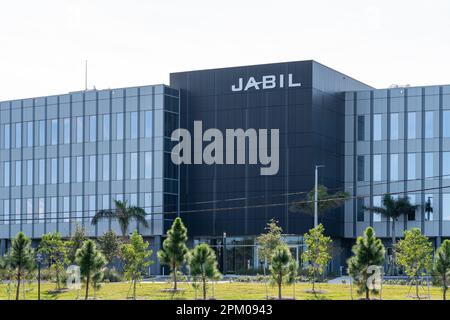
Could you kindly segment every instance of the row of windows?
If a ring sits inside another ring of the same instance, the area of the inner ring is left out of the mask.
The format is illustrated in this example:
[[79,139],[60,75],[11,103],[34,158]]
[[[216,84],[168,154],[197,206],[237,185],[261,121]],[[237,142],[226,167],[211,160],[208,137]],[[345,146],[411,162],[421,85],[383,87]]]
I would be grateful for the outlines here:
[[[408,153],[406,158],[407,172],[406,180],[411,180],[418,179],[417,172],[417,159],[422,155],[419,153]],[[429,178],[436,177],[438,170],[435,170],[435,157],[438,157],[438,153],[427,152],[424,156],[425,160],[425,166],[424,178]],[[399,154],[390,154],[389,165],[390,163],[390,171],[388,174],[390,181],[399,181]],[[373,168],[372,166],[373,181],[382,181],[382,173],[383,163],[381,154],[375,154],[373,157]],[[357,158],[357,181],[366,181],[365,168],[365,156],[360,154]],[[442,152],[442,174],[443,178],[450,178],[450,152]]]
[[[3,130],[4,149],[11,149],[11,133],[15,135],[15,142],[12,147],[18,148],[22,148],[22,130],[27,140],[23,142],[25,147],[32,147],[35,145],[42,146],[46,145],[46,120],[41,120],[37,121],[19,122],[11,124],[5,124]],[[106,141],[110,140],[111,136],[110,130],[111,118],[111,114],[105,114],[100,116],[103,118],[101,131],[97,132],[97,126],[98,120],[96,115],[86,116],[89,129],[89,135],[86,142],[93,142],[97,141],[97,133],[99,136],[99,140]],[[136,139],[139,137],[138,132],[138,112],[130,112],[130,122],[125,125],[125,120],[124,113],[116,113],[116,140],[124,140],[124,127],[129,125],[131,139]],[[59,143],[66,144],[71,143],[71,118],[64,118],[59,120],[63,128],[63,135],[60,142],[58,139],[58,119],[53,119],[49,120],[50,130],[50,144],[55,145]],[[78,143],[84,142],[84,117],[80,116],[75,118],[73,125],[76,127],[76,135],[73,142]],[[152,111],[147,111],[144,113],[145,123],[144,137],[148,138],[152,136]],[[34,140],[34,126],[37,126],[37,141]]]
[[[417,139],[417,129],[419,124],[417,122],[417,112],[408,112],[407,115],[406,125],[407,129],[406,133],[407,135],[407,139]],[[373,114],[373,125],[372,132],[373,140],[376,141],[387,140],[383,133],[382,126],[382,114]],[[434,123],[435,111],[427,111],[425,114],[425,118],[423,122],[425,133],[425,138],[435,138]],[[399,133],[400,115],[399,113],[390,113],[390,140],[398,140],[400,135]],[[363,141],[367,140],[365,127],[366,117],[365,115],[359,115],[357,119],[357,135],[358,141]],[[450,111],[443,111],[443,137],[450,137]]]
[[[443,213],[442,217],[443,221],[450,221],[450,194],[442,194],[443,209]],[[365,222],[365,212],[368,212],[363,208],[365,207],[364,198],[357,198],[357,222]],[[373,205],[378,207],[382,206],[382,196],[372,196]],[[423,203],[430,202],[432,208],[433,206],[433,194],[425,194]],[[411,211],[407,216],[407,221],[416,221],[416,211]],[[433,221],[434,217],[433,212],[425,212],[424,219],[425,217],[425,221]],[[382,215],[378,213],[372,213],[374,223],[375,222],[382,222]],[[418,195],[417,197],[414,193],[413,195],[408,195],[409,199],[412,204],[417,204]]]
[[[54,184],[58,183],[83,182],[83,161],[84,157],[79,156],[71,158],[69,157],[60,158],[59,164],[63,166],[62,175],[58,178],[58,158],[47,159],[48,167],[50,170],[49,181],[46,182],[46,172],[45,159],[17,161],[11,162],[7,161],[3,163],[3,168],[4,172],[3,179],[3,186],[8,187],[13,183],[14,186],[29,185],[38,184],[42,185],[46,183]],[[98,179],[101,181],[110,181],[110,154],[99,155],[102,165],[102,171],[99,177],[97,177],[97,155],[87,156],[89,173],[87,182],[94,182]],[[123,180],[125,167],[124,164],[124,154],[115,154],[116,165],[115,180]],[[144,179],[152,179],[152,152],[144,152]],[[134,180],[138,178],[138,153],[130,153],[130,179]],[[76,167],[71,180],[71,161]],[[33,171],[37,170],[37,177],[38,181],[33,181],[34,176]],[[11,181],[11,172],[15,174],[15,180]],[[22,169],[26,173],[24,181],[22,178]],[[10,168],[13,164],[14,168]]]
[[[87,207],[87,215],[83,215],[83,196],[73,196],[74,202],[70,208],[70,197],[66,196],[62,197],[50,197],[48,203],[49,207],[47,209],[45,198],[8,199],[1,201],[3,205],[0,204],[0,224],[18,224],[22,221],[24,223],[32,223],[34,219],[42,223],[46,218],[51,222],[57,222],[59,217],[64,222],[69,222],[69,218],[75,218],[77,222],[81,222],[83,217],[93,218],[97,210],[104,209],[109,209],[114,206],[109,195],[101,195],[101,203],[97,204],[97,197],[94,195],[85,196]],[[144,209],[148,215],[152,214],[152,193],[143,193],[144,201]],[[138,205],[137,193],[127,194],[127,199],[130,205]],[[123,194],[116,194],[114,199],[123,201]],[[58,199],[59,201],[59,208],[62,210],[58,210]],[[147,215],[147,220],[151,217]],[[14,204],[14,208],[10,207]]]

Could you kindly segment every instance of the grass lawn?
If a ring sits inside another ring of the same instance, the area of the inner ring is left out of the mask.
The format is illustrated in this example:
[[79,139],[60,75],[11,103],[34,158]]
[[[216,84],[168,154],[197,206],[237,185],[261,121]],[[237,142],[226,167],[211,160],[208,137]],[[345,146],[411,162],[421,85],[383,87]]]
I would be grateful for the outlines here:
[[[241,283],[235,282],[231,283],[226,282],[222,283],[218,283],[214,285],[214,294],[215,298],[220,300],[237,299],[235,300],[246,299],[261,300],[266,299],[266,286],[261,283]],[[182,299],[195,299],[195,292],[191,285],[186,283],[180,283],[179,288],[184,290],[174,295],[162,289],[170,288],[170,283],[157,283],[147,282],[138,285],[137,290],[138,299],[155,300]],[[297,283],[295,286],[295,297],[299,300],[318,299],[347,300],[351,299],[350,292],[350,286],[347,284],[317,284],[315,289],[324,292],[316,295],[306,292],[311,289],[311,285],[307,283]],[[97,291],[97,299],[102,300],[113,300],[126,299],[130,284],[125,282],[119,283],[103,283],[101,289]],[[382,298],[385,300],[401,300],[410,299],[415,293],[415,289],[408,286],[394,285],[384,285],[382,291]],[[41,299],[46,300],[54,300],[77,299],[77,291],[69,291],[56,294],[51,294],[47,291],[54,289],[54,284],[50,283],[45,283],[41,285]],[[30,284],[26,283],[26,299],[37,299],[37,283]],[[442,290],[437,287],[430,287],[430,291],[431,299],[442,299]],[[7,288],[7,284],[0,284],[0,300],[8,300]],[[283,286],[283,296],[287,298],[293,298],[293,286]],[[277,287],[268,286],[268,296],[275,297],[277,293]],[[427,288],[421,288],[420,295],[427,296]],[[84,299],[84,290],[82,289],[79,294],[79,299]],[[212,295],[212,287],[208,284],[208,296]],[[359,299],[354,289],[353,298]],[[15,299],[15,291],[11,295],[11,299]],[[198,296],[201,296],[201,290],[198,290]]]

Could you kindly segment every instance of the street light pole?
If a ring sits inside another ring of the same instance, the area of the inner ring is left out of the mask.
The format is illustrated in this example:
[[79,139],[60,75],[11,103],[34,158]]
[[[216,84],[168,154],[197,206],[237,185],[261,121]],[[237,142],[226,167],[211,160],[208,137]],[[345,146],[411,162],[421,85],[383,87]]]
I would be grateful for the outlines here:
[[222,251],[223,249],[222,256],[222,260],[223,258],[222,264],[223,274],[226,275],[226,239],[227,235],[226,232],[223,232],[223,236]]
[[318,169],[322,167],[324,167],[324,165],[316,165],[315,168],[315,183],[314,202],[314,228],[318,226]]
[[41,253],[37,253],[36,257],[36,261],[38,266],[38,300],[40,300],[40,294],[41,290],[40,286],[41,274],[41,264],[43,260],[43,257]]

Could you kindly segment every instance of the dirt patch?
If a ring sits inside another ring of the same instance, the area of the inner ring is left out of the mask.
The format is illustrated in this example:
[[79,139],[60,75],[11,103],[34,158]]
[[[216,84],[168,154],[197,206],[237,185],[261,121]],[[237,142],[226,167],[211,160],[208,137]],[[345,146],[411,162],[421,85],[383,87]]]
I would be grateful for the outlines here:
[[323,290],[316,290],[314,291],[310,290],[306,290],[303,292],[310,294],[316,294],[314,295],[322,294],[326,294],[327,292]]

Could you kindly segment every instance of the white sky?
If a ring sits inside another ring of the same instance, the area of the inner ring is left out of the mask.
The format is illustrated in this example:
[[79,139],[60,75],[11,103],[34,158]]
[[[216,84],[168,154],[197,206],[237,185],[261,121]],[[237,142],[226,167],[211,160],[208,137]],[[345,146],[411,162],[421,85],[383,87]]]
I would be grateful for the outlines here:
[[95,85],[98,89],[169,82],[169,72],[219,67],[313,59],[378,88],[387,87],[393,83],[417,85],[450,84],[450,0],[444,0],[318,0],[298,1],[230,0],[223,1],[207,0],[38,0],[0,0],[0,101],[12,99],[63,93],[84,89],[84,60],[89,59],[89,87]]

